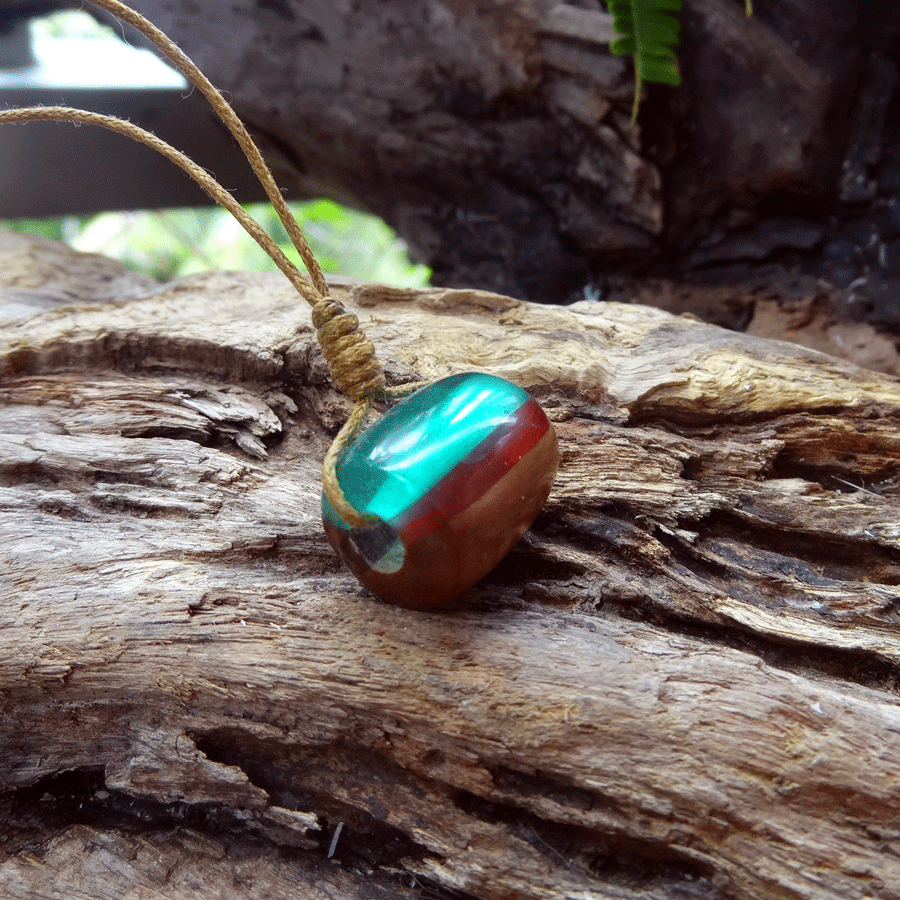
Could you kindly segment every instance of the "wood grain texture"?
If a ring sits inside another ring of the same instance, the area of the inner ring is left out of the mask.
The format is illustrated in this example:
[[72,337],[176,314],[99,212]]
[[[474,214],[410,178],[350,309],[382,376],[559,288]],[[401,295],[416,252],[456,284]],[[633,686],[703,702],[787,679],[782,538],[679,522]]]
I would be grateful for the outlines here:
[[[143,291],[123,273],[127,300],[98,294],[110,265],[59,249],[59,265],[72,273],[67,305],[16,318],[11,306],[0,333],[0,815],[0,885],[9,897],[181,897],[196,885],[213,897],[700,898],[894,898],[900,896],[900,711],[897,700],[900,533],[898,506],[900,383],[788,343],[751,338],[640,306],[582,303],[566,308],[538,307],[481,291],[403,290],[345,283],[334,286],[378,345],[391,382],[475,368],[503,375],[531,390],[557,422],[561,469],[551,500],[522,544],[453,611],[418,613],[378,603],[341,569],[319,526],[319,464],[347,406],[331,388],[303,305],[277,277],[214,273]],[[0,283],[7,253],[37,258],[24,239],[0,245]],[[343,824],[331,863],[326,858],[337,824]],[[30,291],[42,291],[37,264]]]

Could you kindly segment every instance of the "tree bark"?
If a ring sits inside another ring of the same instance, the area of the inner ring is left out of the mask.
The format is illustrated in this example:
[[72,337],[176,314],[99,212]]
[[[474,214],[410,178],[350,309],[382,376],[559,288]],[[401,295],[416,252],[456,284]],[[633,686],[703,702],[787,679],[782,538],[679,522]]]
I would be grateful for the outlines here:
[[0,246],[5,321],[0,335],[2,511],[0,515],[0,788],[3,895],[12,898],[253,897],[700,898],[900,898],[900,715],[897,694],[900,529],[897,524],[900,388],[896,380],[787,343],[755,338],[641,306],[583,302],[567,309],[534,305],[482,291],[334,285],[379,348],[391,382],[470,369],[493,371],[530,389],[557,423],[561,469],[549,503],[521,545],[453,610],[421,614],[375,601],[340,567],[319,525],[319,462],[347,407],[329,383],[306,310],[279,275],[208,274],[157,287],[101,259],[35,240],[5,237]]
[[587,285],[605,287],[609,276],[655,268],[668,277],[726,262],[812,251],[823,243],[822,213],[846,187],[848,200],[873,195],[871,168],[879,158],[886,111],[896,80],[896,27],[887,8],[873,28],[865,28],[864,3],[833,0],[760,3],[748,21],[741,0],[693,0],[685,5],[679,60],[685,82],[680,89],[649,87],[638,129],[628,123],[634,88],[630,61],[610,54],[611,20],[600,2],[396,0],[369,4],[315,0],[204,0],[136,0],[135,6],[172,35],[231,98],[244,118],[270,140],[269,151],[285,187],[358,205],[385,218],[435,271],[435,283],[492,290],[541,302],[578,299]]

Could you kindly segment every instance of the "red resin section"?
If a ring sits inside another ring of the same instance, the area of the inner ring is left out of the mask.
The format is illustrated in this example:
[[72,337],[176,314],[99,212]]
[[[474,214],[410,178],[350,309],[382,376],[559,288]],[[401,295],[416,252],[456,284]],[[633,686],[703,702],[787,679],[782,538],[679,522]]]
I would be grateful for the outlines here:
[[541,439],[551,427],[544,412],[535,399],[530,399],[517,410],[513,421],[497,428],[434,486],[424,497],[408,509],[393,523],[404,545],[410,546],[441,526],[474,503],[521,460]]

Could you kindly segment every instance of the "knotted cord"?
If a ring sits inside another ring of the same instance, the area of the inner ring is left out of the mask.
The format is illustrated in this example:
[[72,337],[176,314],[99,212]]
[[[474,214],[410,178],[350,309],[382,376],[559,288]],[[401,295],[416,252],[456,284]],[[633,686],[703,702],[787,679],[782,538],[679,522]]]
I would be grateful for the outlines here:
[[307,280],[276,244],[223,186],[193,160],[148,131],[122,119],[67,107],[29,107],[0,110],[0,124],[30,121],[54,121],[101,126],[142,143],[171,160],[188,174],[214,201],[229,211],[270,257],[312,309],[312,319],[322,351],[336,385],[355,402],[347,420],[332,443],[323,460],[322,479],[324,492],[335,511],[352,527],[368,525],[373,518],[359,512],[346,500],[335,471],[339,456],[365,422],[375,399],[401,396],[414,390],[418,384],[388,390],[373,344],[363,334],[358,319],[331,296],[323,272],[284,199],[257,146],[228,102],[182,50],[152,23],[118,0],[89,0],[140,31],[201,91],[239,144],[308,271],[311,280]]

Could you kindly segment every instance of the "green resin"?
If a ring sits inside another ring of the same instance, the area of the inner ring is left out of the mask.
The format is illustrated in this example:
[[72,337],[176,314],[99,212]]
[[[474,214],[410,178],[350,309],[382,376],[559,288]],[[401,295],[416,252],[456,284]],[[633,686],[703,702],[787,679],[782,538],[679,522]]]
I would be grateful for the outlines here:
[[[377,422],[358,436],[340,457],[336,470],[345,497],[357,510],[373,514],[385,522],[390,522],[422,497],[498,427],[506,423],[530,397],[524,390],[496,376],[476,373],[452,376],[421,389],[395,406]],[[345,524],[323,495],[323,514],[333,524],[346,528]]]

